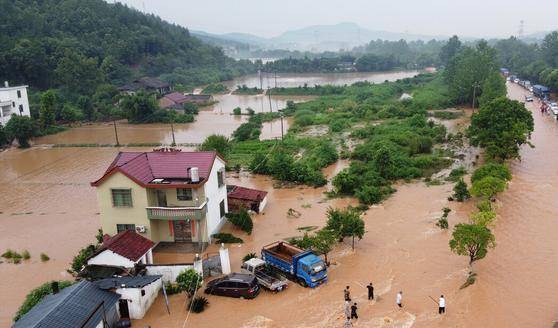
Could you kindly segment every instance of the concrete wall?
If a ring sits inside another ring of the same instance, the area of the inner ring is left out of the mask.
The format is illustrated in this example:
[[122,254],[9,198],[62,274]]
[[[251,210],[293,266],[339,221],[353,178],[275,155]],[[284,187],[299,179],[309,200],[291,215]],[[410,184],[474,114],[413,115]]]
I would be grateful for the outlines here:
[[147,275],[163,275],[162,279],[164,283],[170,282],[171,283],[175,283],[177,277],[182,271],[194,268],[193,264],[184,264],[166,265],[150,265],[146,266]]
[[[192,189],[192,201],[186,201],[178,200],[177,195],[177,190],[173,188],[167,189],[158,189],[166,193],[167,207],[196,207],[203,203],[205,199],[204,188]],[[156,207],[158,206],[157,194],[157,189],[148,189],[148,202],[149,206]],[[198,201],[195,200],[198,199]]]
[[[162,287],[162,281],[163,280],[159,279],[154,282],[141,288],[117,288],[116,293],[120,294],[122,299],[128,300],[128,307],[131,319],[139,319],[143,318],[145,314],[158,296],[159,291]],[[141,295],[141,290],[145,290],[145,295]]]
[[[225,173],[225,163],[217,156],[212,168],[211,174],[207,182],[204,184],[205,194],[208,200],[207,209],[207,238],[218,232],[226,221],[226,218],[220,216],[220,208],[219,204],[223,199],[225,202],[225,212],[228,212],[227,197],[226,183],[220,187],[218,185],[217,172],[221,170]],[[209,241],[208,239],[203,241]]]
[[[5,117],[0,108],[0,122],[4,127],[13,114],[21,115],[26,116],[30,116],[30,110],[27,93],[27,86],[21,86],[4,88],[4,81],[0,81],[1,85],[0,86],[0,103],[8,103],[9,111]],[[17,91],[20,91],[21,97],[18,98]],[[22,106],[22,110],[20,113],[20,104]]]
[[[146,207],[148,206],[146,190],[131,180],[120,172],[116,172],[101,184],[97,189],[97,195],[100,212],[101,225],[104,233],[111,235],[117,234],[117,224],[135,224],[136,227],[141,225],[146,226],[147,231],[141,235],[156,242],[159,240],[152,238],[153,233],[149,219],[147,217]],[[131,189],[132,199],[132,207],[114,207],[112,203],[112,196],[111,189]]]

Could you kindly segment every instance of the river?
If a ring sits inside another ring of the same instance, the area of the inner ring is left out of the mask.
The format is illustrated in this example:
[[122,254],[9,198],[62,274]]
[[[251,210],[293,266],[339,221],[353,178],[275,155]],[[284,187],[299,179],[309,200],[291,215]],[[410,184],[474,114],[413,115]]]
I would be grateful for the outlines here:
[[[558,260],[555,256],[558,206],[548,200],[558,188],[558,173],[552,165],[558,144],[558,126],[554,120],[537,112],[534,104],[528,104],[535,116],[534,149],[522,148],[522,161],[514,161],[511,166],[514,178],[508,190],[498,197],[498,219],[494,230],[498,246],[476,265],[477,283],[463,290],[458,290],[467,275],[467,259],[450,253],[448,244],[452,231],[442,231],[433,225],[445,206],[452,208],[449,218],[450,227],[465,220],[474,207],[473,201],[464,204],[446,201],[453,185],[427,186],[423,183],[403,183],[396,186],[397,192],[381,205],[370,208],[364,216],[367,233],[352,252],[348,243],[339,245],[329,256],[333,263],[327,284],[311,291],[293,284],[286,291],[276,295],[265,292],[252,301],[209,296],[210,305],[204,313],[188,316],[187,327],[214,327],[216,323],[223,327],[342,327],[342,290],[347,285],[351,286],[353,297],[359,306],[358,327],[550,327],[558,309],[555,277],[558,272]],[[0,210],[0,249],[30,250],[32,258],[19,264],[0,263],[0,327],[9,326],[12,316],[29,290],[48,280],[71,278],[65,271],[74,255],[87,243],[92,242],[99,225],[95,191],[88,183],[99,177],[121,148],[52,148],[45,146],[23,150],[13,149],[0,153],[2,204]],[[269,201],[265,213],[255,216],[252,236],[243,236],[244,245],[230,247],[232,266],[236,271],[240,264],[240,258],[249,252],[255,252],[271,241],[302,234],[296,229],[303,226],[323,226],[328,206],[340,207],[356,203],[351,199],[327,199],[322,193],[330,187],[317,188],[299,187],[276,190],[270,177],[229,174],[228,181],[269,191]],[[141,327],[148,324],[154,327],[182,327],[187,316],[182,295],[171,296],[172,317],[167,315],[160,297],[144,320],[134,323]],[[157,134],[157,128],[141,127],[136,131],[130,126],[129,138],[138,143],[134,134],[142,140],[167,140],[168,134]],[[435,298],[444,293],[447,300],[447,315],[439,316],[430,296]],[[365,285],[370,281],[375,283],[378,300],[367,302]],[[329,178],[348,164],[345,160],[324,170]],[[404,309],[395,308],[395,295],[401,289],[404,293]],[[509,85],[510,97],[520,99],[524,91],[515,85]],[[289,218],[286,214],[290,207],[302,213],[300,218]],[[83,134],[95,138],[100,132],[91,127],[84,127],[76,130],[92,129]],[[52,259],[44,264],[39,259],[40,252],[46,252]],[[59,143],[74,142],[67,135]],[[111,137],[100,135],[99,142]],[[227,232],[235,229],[225,226]]]

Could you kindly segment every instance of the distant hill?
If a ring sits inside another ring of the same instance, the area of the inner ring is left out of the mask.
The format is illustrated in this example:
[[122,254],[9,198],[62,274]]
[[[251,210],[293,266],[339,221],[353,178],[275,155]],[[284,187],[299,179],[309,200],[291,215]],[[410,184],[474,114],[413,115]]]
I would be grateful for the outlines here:
[[279,49],[320,52],[325,51],[337,51],[341,49],[350,49],[378,39],[392,41],[403,39],[409,41],[418,40],[447,39],[447,36],[433,36],[372,30],[365,29],[354,23],[340,23],[333,25],[320,25],[310,26],[295,30],[287,31],[276,37],[266,38],[244,33],[232,33],[216,35],[212,33],[212,36],[222,39],[244,43],[249,45],[254,48]]
[[192,36],[186,28],[171,24],[153,15],[147,15],[119,3],[108,3],[102,0],[13,0],[0,2],[0,76],[15,83],[25,83],[39,89],[64,88],[73,93],[92,94],[97,86],[104,83],[119,84],[143,75],[160,76],[169,82],[187,85],[197,85],[231,78],[255,69],[247,62],[238,62],[226,56],[220,48],[209,45]]

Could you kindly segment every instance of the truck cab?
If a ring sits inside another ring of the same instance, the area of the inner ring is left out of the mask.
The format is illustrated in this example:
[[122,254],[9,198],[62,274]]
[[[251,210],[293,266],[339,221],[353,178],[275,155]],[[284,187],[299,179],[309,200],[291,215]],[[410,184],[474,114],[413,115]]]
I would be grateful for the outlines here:
[[300,279],[301,285],[307,285],[311,287],[314,287],[326,281],[327,281],[327,277],[326,266],[323,260],[319,257],[313,254],[311,254],[301,258],[298,262],[298,268],[297,272]]

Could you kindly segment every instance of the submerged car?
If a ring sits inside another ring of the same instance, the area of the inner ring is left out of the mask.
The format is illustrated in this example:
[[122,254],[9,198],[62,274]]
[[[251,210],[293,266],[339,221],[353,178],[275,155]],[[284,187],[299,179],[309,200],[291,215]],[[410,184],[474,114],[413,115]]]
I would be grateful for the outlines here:
[[215,295],[251,299],[257,297],[260,291],[260,287],[255,276],[251,274],[237,273],[230,273],[232,274],[210,281],[205,289],[205,293]]

